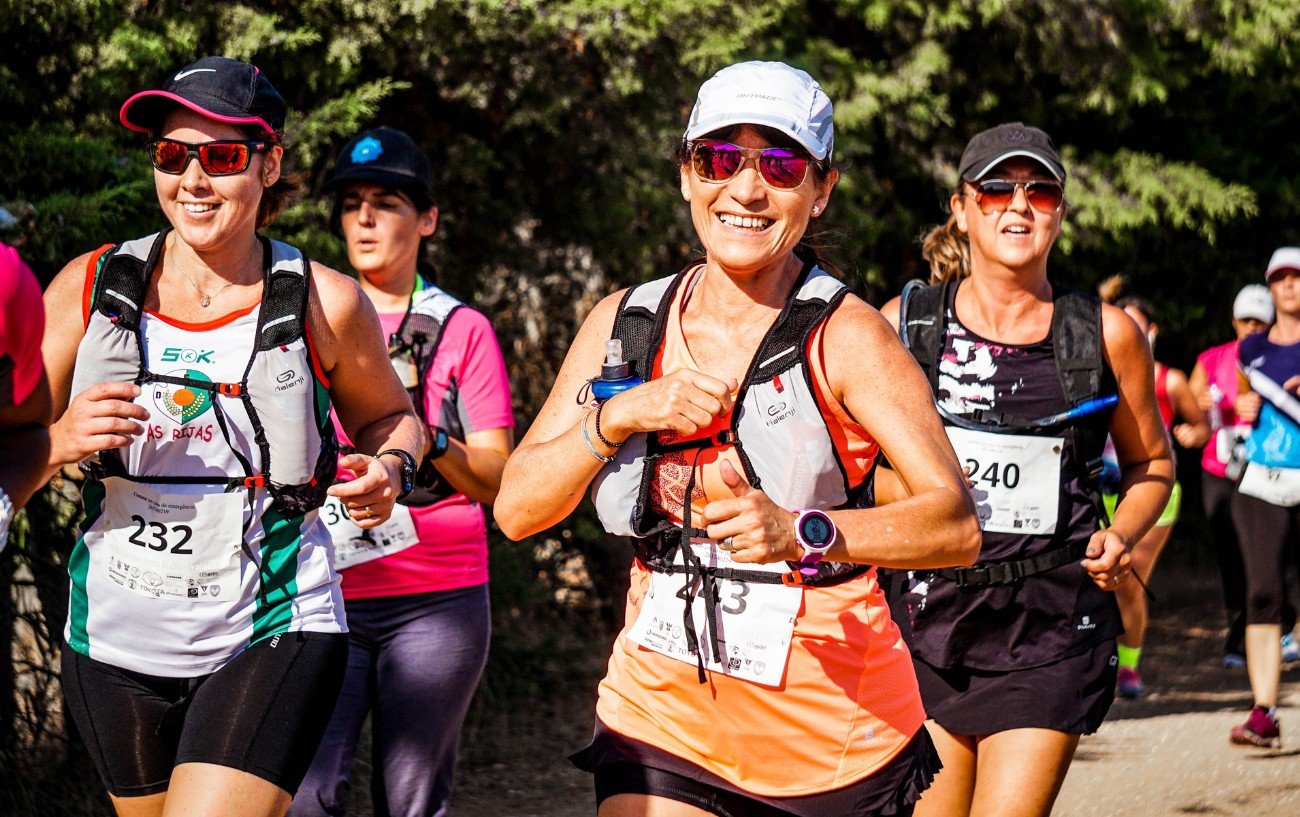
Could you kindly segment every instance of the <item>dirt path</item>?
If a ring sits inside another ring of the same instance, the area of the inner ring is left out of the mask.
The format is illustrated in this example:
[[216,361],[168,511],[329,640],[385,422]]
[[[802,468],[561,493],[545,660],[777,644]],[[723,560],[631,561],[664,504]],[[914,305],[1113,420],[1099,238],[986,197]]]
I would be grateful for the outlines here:
[[[1223,670],[1218,663],[1220,640],[1217,608],[1200,604],[1156,611],[1142,665],[1150,696],[1142,701],[1117,701],[1100,733],[1084,739],[1054,812],[1057,817],[1182,817],[1201,814],[1260,817],[1300,815],[1300,667],[1291,667],[1284,675],[1282,722],[1287,745],[1280,751],[1257,751],[1228,745],[1228,729],[1242,719],[1251,701],[1245,670]],[[493,757],[466,757],[461,769],[452,817],[573,817],[595,813],[590,779],[564,762],[564,755],[583,745],[591,724],[591,696],[576,694],[572,704],[492,726],[493,735],[479,735],[472,743],[502,747]]]

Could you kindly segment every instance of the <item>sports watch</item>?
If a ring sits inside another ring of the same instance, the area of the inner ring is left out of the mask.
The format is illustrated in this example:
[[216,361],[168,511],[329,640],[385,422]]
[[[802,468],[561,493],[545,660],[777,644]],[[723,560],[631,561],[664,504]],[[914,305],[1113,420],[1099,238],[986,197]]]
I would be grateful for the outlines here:
[[447,431],[443,427],[431,426],[430,430],[432,437],[432,447],[427,459],[438,459],[446,453],[449,447],[449,437]]
[[827,514],[819,510],[806,509],[796,513],[794,529],[796,540],[803,550],[803,556],[797,564],[804,575],[812,575],[816,573],[816,567],[836,539],[837,531],[835,524]]
[[397,498],[399,500],[404,499],[414,489],[417,464],[414,458],[409,452],[399,449],[388,449],[377,453],[376,458],[391,454],[398,457],[401,462],[401,490]]

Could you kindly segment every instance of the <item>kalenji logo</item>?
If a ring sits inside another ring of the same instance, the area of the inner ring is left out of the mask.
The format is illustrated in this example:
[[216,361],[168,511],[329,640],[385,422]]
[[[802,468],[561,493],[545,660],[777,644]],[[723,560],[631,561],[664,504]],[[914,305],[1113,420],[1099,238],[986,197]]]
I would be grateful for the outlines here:
[[166,363],[184,362],[189,364],[200,363],[214,363],[213,356],[216,350],[201,350],[176,347],[168,347],[163,350],[161,362]]

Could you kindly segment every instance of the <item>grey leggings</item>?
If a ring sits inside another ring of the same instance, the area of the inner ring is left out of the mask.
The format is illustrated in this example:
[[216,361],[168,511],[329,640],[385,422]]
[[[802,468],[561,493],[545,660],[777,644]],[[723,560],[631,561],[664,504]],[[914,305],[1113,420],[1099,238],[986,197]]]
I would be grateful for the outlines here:
[[372,714],[372,793],[375,817],[442,817],[447,813],[460,729],[486,661],[490,630],[487,584],[453,591],[347,602],[347,617],[350,630],[349,662],[338,704],[311,767],[291,805],[289,817],[344,816],[350,787],[350,771],[359,735],[367,714]]

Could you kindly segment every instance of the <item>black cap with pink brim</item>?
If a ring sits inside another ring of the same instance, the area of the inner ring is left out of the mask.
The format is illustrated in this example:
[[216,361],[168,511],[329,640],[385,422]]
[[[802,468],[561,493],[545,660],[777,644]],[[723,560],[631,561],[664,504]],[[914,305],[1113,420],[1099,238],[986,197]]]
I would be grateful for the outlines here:
[[225,57],[211,56],[202,58],[184,67],[164,83],[160,89],[141,91],[130,97],[122,106],[119,116],[123,125],[132,130],[152,134],[158,134],[167,115],[179,105],[214,121],[258,128],[270,139],[277,142],[284,125],[287,106],[284,99],[260,70],[251,64]]

